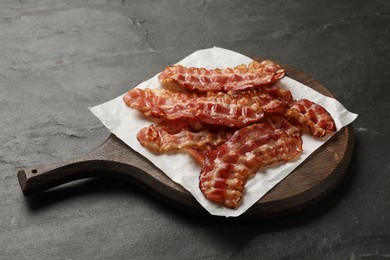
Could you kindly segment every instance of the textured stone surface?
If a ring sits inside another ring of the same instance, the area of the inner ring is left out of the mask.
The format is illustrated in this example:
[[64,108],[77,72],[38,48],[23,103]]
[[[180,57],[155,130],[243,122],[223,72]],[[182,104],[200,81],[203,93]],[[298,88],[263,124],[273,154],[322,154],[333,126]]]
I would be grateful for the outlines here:
[[[390,2],[386,1],[210,1],[160,1],[100,0],[81,1],[5,0],[0,2],[0,199],[0,259],[104,259],[207,258],[280,258],[365,259],[375,257],[390,258],[390,162],[390,125],[388,120],[390,91]],[[223,47],[251,56],[270,58],[295,67],[314,77],[331,91],[350,110],[360,115],[354,123],[355,148],[351,164],[346,177],[337,189],[314,206],[299,213],[272,220],[244,223],[233,221],[197,219],[168,207],[133,185],[109,180],[88,180],[75,182],[34,197],[26,198],[21,193],[16,176],[17,169],[62,161],[91,151],[106,139],[109,133],[87,109],[118,96],[141,81],[196,50],[213,46]]]

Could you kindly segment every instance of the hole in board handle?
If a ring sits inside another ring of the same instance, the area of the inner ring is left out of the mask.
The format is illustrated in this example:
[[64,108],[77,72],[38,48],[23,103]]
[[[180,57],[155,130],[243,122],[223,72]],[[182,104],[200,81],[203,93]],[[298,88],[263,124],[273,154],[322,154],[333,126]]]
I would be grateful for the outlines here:
[[37,173],[37,169],[34,169],[30,171],[34,174]]

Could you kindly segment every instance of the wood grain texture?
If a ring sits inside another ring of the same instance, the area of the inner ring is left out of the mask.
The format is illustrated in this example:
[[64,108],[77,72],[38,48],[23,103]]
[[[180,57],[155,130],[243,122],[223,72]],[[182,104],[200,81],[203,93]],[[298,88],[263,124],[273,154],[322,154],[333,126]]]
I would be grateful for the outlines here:
[[[74,180],[86,178],[101,177],[115,178],[134,183],[144,188],[161,200],[170,205],[194,214],[204,216],[210,216],[193,197],[189,192],[171,180],[160,170],[144,157],[140,155],[112,134],[107,141],[94,151],[76,159],[57,164],[21,170],[17,174],[22,191],[27,196],[49,189]],[[256,203],[239,218],[252,219],[259,219],[273,217],[302,209],[314,203],[324,196],[340,182],[351,159],[353,147],[353,133],[351,125],[342,129],[316,151],[296,169]],[[316,90],[325,95],[333,97],[331,93],[318,82],[304,73],[288,66],[283,66],[286,70],[288,76]]]

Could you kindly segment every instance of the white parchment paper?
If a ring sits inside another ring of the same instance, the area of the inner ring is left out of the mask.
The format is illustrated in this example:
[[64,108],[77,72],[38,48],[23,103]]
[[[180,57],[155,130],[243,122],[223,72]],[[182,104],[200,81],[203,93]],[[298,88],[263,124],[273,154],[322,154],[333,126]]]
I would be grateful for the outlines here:
[[[123,94],[115,99],[89,109],[115,135],[136,151],[148,159],[174,181],[180,184],[191,193],[204,208],[213,215],[232,217],[238,216],[243,213],[290,173],[312,153],[332,136],[328,135],[327,139],[317,140],[307,135],[303,135],[303,152],[297,160],[266,169],[259,172],[247,182],[241,205],[236,209],[229,209],[212,203],[207,200],[198,188],[200,168],[189,155],[182,153],[157,155],[150,152],[139,144],[136,138],[137,132],[142,128],[150,125],[151,121],[146,119],[136,110],[130,108],[122,101]],[[348,111],[337,100],[327,97],[304,85],[288,77],[284,77],[277,83],[280,87],[291,91],[295,99],[306,98],[323,106],[333,116],[338,130],[354,121],[357,115]],[[224,49],[216,47],[197,51],[177,63],[184,66],[204,67],[209,69],[231,67],[249,63],[253,60],[238,53]],[[161,88],[156,75],[135,87],[139,88]]]

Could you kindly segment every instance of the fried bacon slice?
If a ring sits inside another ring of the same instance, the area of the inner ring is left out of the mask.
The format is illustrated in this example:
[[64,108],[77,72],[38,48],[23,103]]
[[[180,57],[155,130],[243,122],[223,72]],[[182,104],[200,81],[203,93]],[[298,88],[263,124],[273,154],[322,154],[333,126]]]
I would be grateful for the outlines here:
[[[302,133],[301,132],[301,128],[298,127],[294,125],[289,121],[281,115],[275,114],[270,114],[272,115],[268,115],[262,120],[258,123],[265,123],[270,125],[276,129],[280,129],[284,131],[288,136],[293,137],[300,137]],[[185,149],[187,153],[191,155],[195,160],[197,162],[201,165],[203,165],[206,159],[207,155],[211,150],[216,148],[209,144],[206,144],[200,147],[189,148]]]
[[216,69],[209,70],[205,68],[185,67],[177,65],[166,67],[164,71],[158,77],[159,81],[163,83],[168,83],[175,82],[191,91],[195,90],[201,92],[206,92],[210,91],[217,92],[227,92],[231,91],[234,92],[246,90],[262,86],[270,86],[285,75],[285,71],[279,66],[268,60],[260,62],[254,61],[247,66],[243,64],[234,68]]
[[154,152],[159,153],[166,151],[189,149],[189,148],[196,149],[205,149],[205,146],[216,146],[226,141],[233,134],[233,130],[229,129],[214,129],[210,127],[201,126],[197,125],[198,130],[190,126],[187,121],[181,120],[176,120],[174,121],[164,121],[157,125],[153,125],[143,128],[138,132],[137,137],[138,141],[145,147]]
[[249,177],[261,168],[280,161],[288,161],[302,152],[302,141],[300,136],[291,137],[283,129],[276,129],[270,125],[261,123],[251,125],[237,130],[228,141],[207,153],[204,165],[201,171],[199,185],[200,189],[207,199],[230,208],[235,208],[239,205],[244,189],[244,187]]
[[288,107],[288,103],[275,98],[268,94],[258,91],[248,91],[241,93],[215,93],[208,95],[199,96],[194,94],[179,92],[175,92],[163,89],[140,89],[136,88],[127,92],[123,98],[127,105],[141,111],[148,116],[161,117],[168,120],[187,119],[195,119],[207,124],[214,125],[232,127],[242,127],[256,122],[263,118],[265,112],[280,113],[284,113]]
[[313,102],[306,99],[302,99],[292,103],[290,109],[287,110],[286,115],[289,119],[302,127],[308,126],[310,130],[311,134],[317,137],[324,137],[327,133],[336,131],[336,126],[334,121],[332,117],[325,108]]

